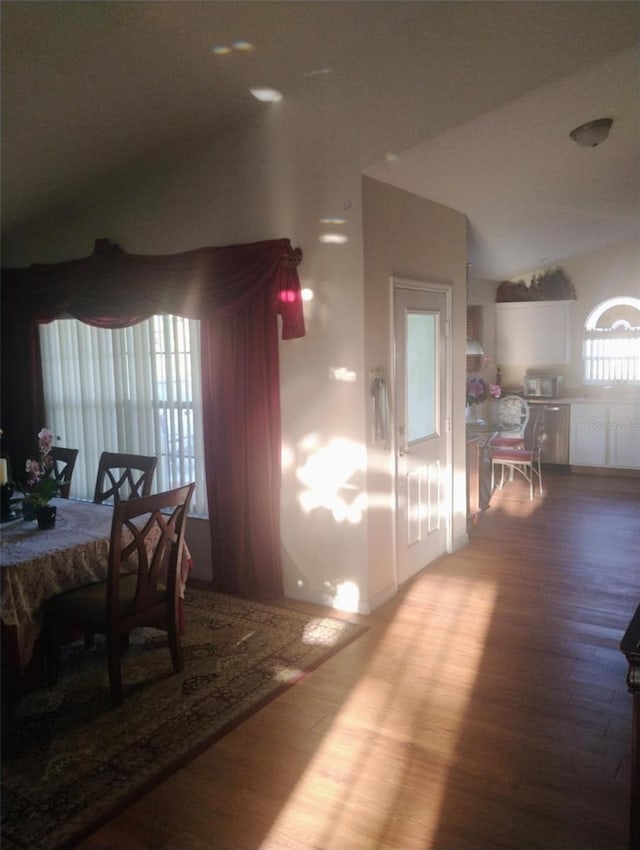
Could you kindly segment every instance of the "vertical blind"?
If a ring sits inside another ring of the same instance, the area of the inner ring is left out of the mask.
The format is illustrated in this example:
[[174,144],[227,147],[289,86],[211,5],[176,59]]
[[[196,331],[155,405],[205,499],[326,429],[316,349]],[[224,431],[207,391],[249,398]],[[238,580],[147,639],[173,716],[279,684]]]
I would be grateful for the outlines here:
[[637,332],[617,333],[613,331],[596,331],[587,332],[583,344],[584,379],[586,383],[616,382],[633,383],[640,383],[640,336]]
[[110,330],[93,327],[73,319],[58,320],[40,327],[46,423],[60,445],[79,449],[71,490],[72,497],[92,500],[99,457],[102,451],[125,452],[155,456],[159,459],[152,492],[164,491],[195,480],[196,486],[190,513],[200,516],[208,516],[204,468],[204,454],[200,362],[200,321],[169,315],[157,315],[144,322],[122,329]]

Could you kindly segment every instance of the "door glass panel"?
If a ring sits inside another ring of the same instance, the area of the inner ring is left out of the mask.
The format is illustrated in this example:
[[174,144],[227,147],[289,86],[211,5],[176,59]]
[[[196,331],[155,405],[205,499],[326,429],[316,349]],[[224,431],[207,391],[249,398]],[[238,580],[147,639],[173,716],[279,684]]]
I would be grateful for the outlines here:
[[437,351],[436,347],[437,331],[437,316],[431,313],[417,312],[406,312],[406,348],[405,365],[406,371],[405,380],[407,403],[407,444],[431,438],[436,433],[437,413]]

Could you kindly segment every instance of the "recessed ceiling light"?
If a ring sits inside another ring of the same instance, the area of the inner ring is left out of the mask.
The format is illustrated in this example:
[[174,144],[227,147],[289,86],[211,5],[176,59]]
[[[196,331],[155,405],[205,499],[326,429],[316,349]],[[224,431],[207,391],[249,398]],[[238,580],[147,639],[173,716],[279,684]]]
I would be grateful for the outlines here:
[[264,102],[276,102],[281,100],[283,96],[280,92],[272,88],[260,87],[250,88],[251,94],[257,99]]
[[211,48],[211,52],[217,55],[227,55],[231,53],[231,48],[225,45],[216,45]]
[[233,43],[232,47],[239,51],[250,51],[254,49],[254,46],[246,40],[238,40]]

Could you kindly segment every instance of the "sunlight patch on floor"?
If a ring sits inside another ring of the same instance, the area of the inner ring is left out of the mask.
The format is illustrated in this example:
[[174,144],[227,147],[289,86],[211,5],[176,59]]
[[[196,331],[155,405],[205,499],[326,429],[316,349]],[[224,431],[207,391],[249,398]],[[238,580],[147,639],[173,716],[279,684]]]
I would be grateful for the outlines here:
[[[360,676],[263,841],[263,849],[288,846],[301,841],[307,848],[392,847],[395,839],[405,848],[428,850],[435,835],[450,768],[456,763],[458,743],[480,667],[497,591],[495,584],[432,576],[427,585],[434,598],[433,616],[425,619],[423,610],[411,604],[411,588],[381,637],[373,663]],[[386,764],[383,776],[373,765]],[[442,673],[445,659],[448,673]]]
[[534,489],[534,498],[529,500],[528,485],[517,482],[506,482],[502,490],[496,489],[492,496],[490,510],[499,510],[512,517],[525,518],[534,514],[542,505],[545,499],[545,492],[541,496],[538,489]]
[[306,645],[318,645],[325,646],[329,648],[340,642],[343,638],[343,632],[349,628],[349,623],[341,624],[338,620],[318,617],[311,620],[304,626],[302,640]]

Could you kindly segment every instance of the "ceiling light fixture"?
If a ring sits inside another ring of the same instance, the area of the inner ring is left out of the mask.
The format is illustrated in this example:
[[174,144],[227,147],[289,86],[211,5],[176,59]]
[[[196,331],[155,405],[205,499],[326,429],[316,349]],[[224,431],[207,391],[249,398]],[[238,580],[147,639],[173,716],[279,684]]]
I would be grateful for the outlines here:
[[594,147],[600,144],[606,140],[613,122],[612,118],[603,118],[591,121],[579,126],[569,133],[570,138],[579,145],[585,147]]

